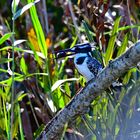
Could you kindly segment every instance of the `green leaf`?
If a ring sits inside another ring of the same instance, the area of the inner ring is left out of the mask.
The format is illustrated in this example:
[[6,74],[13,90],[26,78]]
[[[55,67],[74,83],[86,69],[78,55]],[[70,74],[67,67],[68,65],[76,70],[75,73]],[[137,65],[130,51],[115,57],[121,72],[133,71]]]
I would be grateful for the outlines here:
[[120,103],[118,103],[115,107],[115,108],[112,114],[112,124],[111,122],[112,126],[111,129],[115,123],[116,115],[117,117],[118,110],[120,106]]
[[22,101],[22,99],[28,94],[24,93],[24,95],[22,92],[18,95],[17,100],[18,101]]
[[22,124],[21,115],[20,105],[18,103],[17,107],[18,117],[19,126],[20,136],[20,140],[24,140],[24,135],[23,128]]
[[[32,21],[35,31],[37,38],[37,42],[38,40],[39,47],[44,56],[47,58],[47,54],[48,52],[47,48],[48,48],[46,45],[45,36],[40,22],[37,14],[36,7],[34,6],[30,8],[30,13]],[[31,3],[31,0],[27,0],[28,3]]]
[[117,56],[120,56],[126,49],[128,42],[128,37],[129,33],[128,32],[125,36],[121,46],[118,51]]
[[122,104],[121,103],[125,95],[126,91],[127,90],[123,87],[122,87],[119,97],[118,103]]
[[71,79],[59,80],[51,87],[51,90],[52,92],[56,89],[62,84],[65,82],[70,81],[75,81],[80,79],[74,78],[69,78]]
[[65,104],[64,98],[63,94],[60,89],[57,90],[57,94],[54,95],[56,96],[53,101],[56,102],[57,102],[57,108],[64,108]]
[[134,105],[136,104],[137,94],[136,94],[132,96],[130,102],[129,109],[127,113],[127,117],[130,118],[131,118],[134,111]]
[[14,44],[13,45],[15,46],[20,44],[26,41],[27,40],[22,39],[14,41]]
[[40,1],[41,0],[36,0],[33,2],[29,3],[23,7],[23,8],[18,10],[14,15],[13,20],[15,20],[20,16],[26,11],[36,4],[36,3]]
[[112,29],[111,37],[110,37],[106,52],[105,57],[105,64],[108,64],[109,60],[113,59],[112,58],[113,53],[114,51],[114,47],[116,40],[117,34],[119,27],[119,25],[121,17],[117,18],[114,24],[113,31]]
[[25,61],[24,57],[23,56],[20,61],[20,66],[23,73],[26,74],[28,73],[28,69],[26,64]]
[[9,59],[7,58],[0,58],[0,64],[10,62],[14,59],[10,58]]
[[134,24],[136,25],[130,25],[122,27],[119,28],[118,31],[122,31],[135,28],[139,28],[140,27],[139,23],[138,25]]
[[[22,48],[15,47],[15,51],[25,52],[31,54],[38,55],[36,56],[43,58],[41,59],[45,59],[45,56],[40,52],[38,52],[34,50],[34,51],[22,49]],[[12,46],[7,46],[2,48],[1,47],[0,51],[9,50],[7,49],[12,49]],[[17,43],[18,43],[18,42],[17,41]]]
[[13,0],[12,3],[11,7],[12,9],[12,13],[14,14],[15,13],[20,0]]
[[93,42],[94,41],[92,35],[90,33],[90,29],[88,27],[87,23],[85,21],[81,21],[83,22],[84,29],[85,27],[85,32],[89,41],[89,42]]
[[116,125],[115,130],[115,136],[117,136],[120,130],[120,126],[118,125]]
[[15,103],[19,103],[17,102],[22,101],[22,99],[26,96],[27,96],[26,92],[25,94],[24,91],[20,91],[19,94],[18,92],[14,101]]
[[15,34],[11,32],[12,33],[7,33],[3,35],[0,39],[0,45],[5,42],[5,41],[11,37],[11,35]]
[[118,112],[118,108],[120,107],[120,103],[118,103],[115,107],[114,109],[109,116],[108,123],[108,124],[110,128],[111,129],[112,129],[114,124],[115,124],[116,117]]
[[32,74],[28,74],[27,73],[26,78],[39,75],[42,76],[40,75],[44,76],[48,76],[48,74],[46,73],[30,73]]
[[[19,75],[15,77],[15,81],[21,82],[25,79],[23,75],[21,75],[17,74]],[[0,81],[0,84],[3,84],[12,83],[12,78],[11,77],[5,80]],[[9,87],[10,87],[10,86],[9,85]],[[8,92],[9,94],[9,91]]]
[[123,84],[127,84],[129,82],[132,72],[132,70],[129,70],[125,75],[123,79]]
[[44,124],[40,124],[42,125],[40,126],[39,127],[34,133],[34,139],[37,139],[40,135],[43,130],[44,130],[45,126]]
[[[2,69],[0,67],[0,72],[7,73],[8,73],[8,70]],[[14,75],[19,76],[24,76],[18,73],[14,72]]]
[[134,104],[135,106],[137,94],[136,94],[132,96],[131,99],[130,103],[130,107],[133,109]]

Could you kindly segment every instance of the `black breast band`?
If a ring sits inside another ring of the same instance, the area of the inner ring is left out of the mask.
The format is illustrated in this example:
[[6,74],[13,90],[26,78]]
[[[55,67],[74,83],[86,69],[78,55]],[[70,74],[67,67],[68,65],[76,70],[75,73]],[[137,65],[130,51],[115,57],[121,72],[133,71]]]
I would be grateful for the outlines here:
[[81,64],[83,63],[86,57],[79,57],[76,62],[76,64],[80,65]]

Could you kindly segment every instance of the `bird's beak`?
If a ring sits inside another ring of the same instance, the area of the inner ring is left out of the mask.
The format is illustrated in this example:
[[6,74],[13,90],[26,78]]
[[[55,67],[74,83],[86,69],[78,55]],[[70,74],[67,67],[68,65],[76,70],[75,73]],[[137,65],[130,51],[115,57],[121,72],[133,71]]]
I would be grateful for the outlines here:
[[71,49],[60,50],[60,51],[55,52],[56,59],[62,58],[68,56],[75,55],[76,53],[74,49],[75,48],[71,48]]

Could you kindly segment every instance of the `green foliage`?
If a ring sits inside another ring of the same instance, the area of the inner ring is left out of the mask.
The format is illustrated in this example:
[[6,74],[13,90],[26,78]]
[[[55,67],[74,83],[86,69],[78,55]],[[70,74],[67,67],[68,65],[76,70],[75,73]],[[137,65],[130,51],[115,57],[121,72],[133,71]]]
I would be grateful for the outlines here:
[[[12,11],[15,11],[14,14],[13,20],[15,20],[25,12],[33,6],[38,2],[40,1],[38,0],[35,1],[30,3],[29,3],[22,8],[23,9],[17,10],[19,11],[14,10]],[[13,6],[15,7],[17,6]],[[16,8],[14,8],[14,9],[15,9]]]
[[125,52],[128,42],[128,34],[129,36],[128,32],[124,37],[124,39],[121,46],[120,47],[117,53],[117,58],[119,55],[120,57],[122,53],[123,54]]
[[83,24],[87,38],[88,38],[89,42],[93,42],[94,41],[92,35],[91,36],[90,31],[86,22],[84,21],[83,20]]
[[26,75],[28,72],[28,68],[25,62],[25,59],[22,57],[20,61],[20,67],[22,72]]
[[21,0],[13,0],[11,5],[12,13],[15,14],[17,10],[18,5],[20,1]]
[[[113,59],[122,55],[129,47],[130,42],[133,40],[137,40],[139,32],[139,18],[135,19],[136,13],[132,19],[131,18],[134,14],[125,17],[119,13],[117,8],[115,11],[118,14],[112,18],[112,23],[107,20],[107,11],[111,11],[112,5],[105,0],[102,4],[100,0],[98,5],[88,2],[87,3],[87,7],[84,6],[83,1],[75,1],[75,6],[73,6],[75,17],[73,20],[76,20],[80,35],[77,35],[73,23],[68,7],[61,2],[49,0],[44,2],[38,0],[34,1],[30,0],[25,1],[13,0],[11,6],[11,11],[9,12],[6,3],[2,0],[2,4],[6,9],[8,14],[2,14],[4,20],[3,20],[2,26],[7,28],[2,32],[0,40],[0,124],[0,139],[33,139],[33,137],[37,137],[43,129],[45,124],[51,120],[58,111],[66,106],[73,97],[81,88],[85,86],[85,80],[75,69],[71,58],[65,58],[61,60],[55,59],[55,51],[72,47],[79,42],[78,36],[91,43],[96,42],[93,54],[101,63],[105,62],[105,66]],[[130,139],[130,134],[134,132],[138,127],[132,128],[130,132],[131,126],[136,125],[135,120],[139,106],[140,99],[139,95],[140,75],[139,71],[134,67],[117,80],[123,82],[123,86],[119,91],[109,90],[105,91],[91,103],[91,105],[89,113],[79,117],[70,124],[66,124],[63,136],[66,139],[65,131],[69,132],[73,131],[74,136],[84,136],[85,139],[101,140],[105,140],[109,139],[114,140],[119,139],[121,135],[123,139]],[[130,18],[136,24],[132,25],[127,23]],[[10,25],[6,25],[5,18]],[[111,4],[117,4],[113,0]],[[11,12],[12,10],[12,15],[7,15]],[[130,121],[134,122],[129,125]],[[12,119],[11,115],[15,116]],[[12,20],[12,25],[10,24]]]
[[59,87],[59,86],[68,81],[74,81],[79,79],[75,78],[70,78],[72,79],[59,80],[55,83],[54,84],[51,88],[51,90],[52,92]]
[[12,34],[13,36],[13,33],[7,33],[1,37],[0,40],[0,45],[4,43],[7,39],[9,39]]
[[20,107],[21,106],[17,105],[18,109],[17,107],[18,115],[18,119],[19,125],[20,135],[20,139],[23,140],[24,140],[24,135],[22,123],[20,111]]
[[[45,37],[39,20],[37,14],[36,8],[32,5],[34,7],[30,7],[30,11],[33,24],[34,27],[36,32],[37,38],[41,52],[43,53],[46,58],[47,58],[47,51],[48,53],[47,48],[45,41]],[[31,3],[32,1],[33,0],[28,0],[28,3]]]
[[114,23],[114,26],[111,33],[111,37],[110,37],[109,41],[105,55],[105,63],[106,65],[110,62],[108,61],[111,60],[113,55],[115,43],[116,42],[117,34],[119,26],[119,25],[121,18],[120,16],[119,19],[118,17]]

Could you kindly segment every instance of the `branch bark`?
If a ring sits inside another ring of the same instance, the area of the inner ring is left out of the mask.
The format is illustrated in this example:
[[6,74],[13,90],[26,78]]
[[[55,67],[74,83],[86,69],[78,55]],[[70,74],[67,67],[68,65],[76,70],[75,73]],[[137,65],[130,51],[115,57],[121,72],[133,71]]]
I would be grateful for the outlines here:
[[66,123],[80,115],[83,114],[88,111],[88,108],[93,100],[95,99],[95,97],[99,96],[101,92],[107,88],[118,78],[124,73],[130,69],[136,66],[137,64],[140,60],[140,40],[137,42],[124,53],[123,55],[116,59],[110,62],[106,68],[104,68],[102,72],[94,79],[93,79],[87,83],[87,85],[75,96],[66,107],[56,114],[56,115],[46,126],[44,130],[41,134],[37,140],[44,139],[46,136],[47,140],[55,139],[59,139],[60,134],[62,134],[63,129]]

